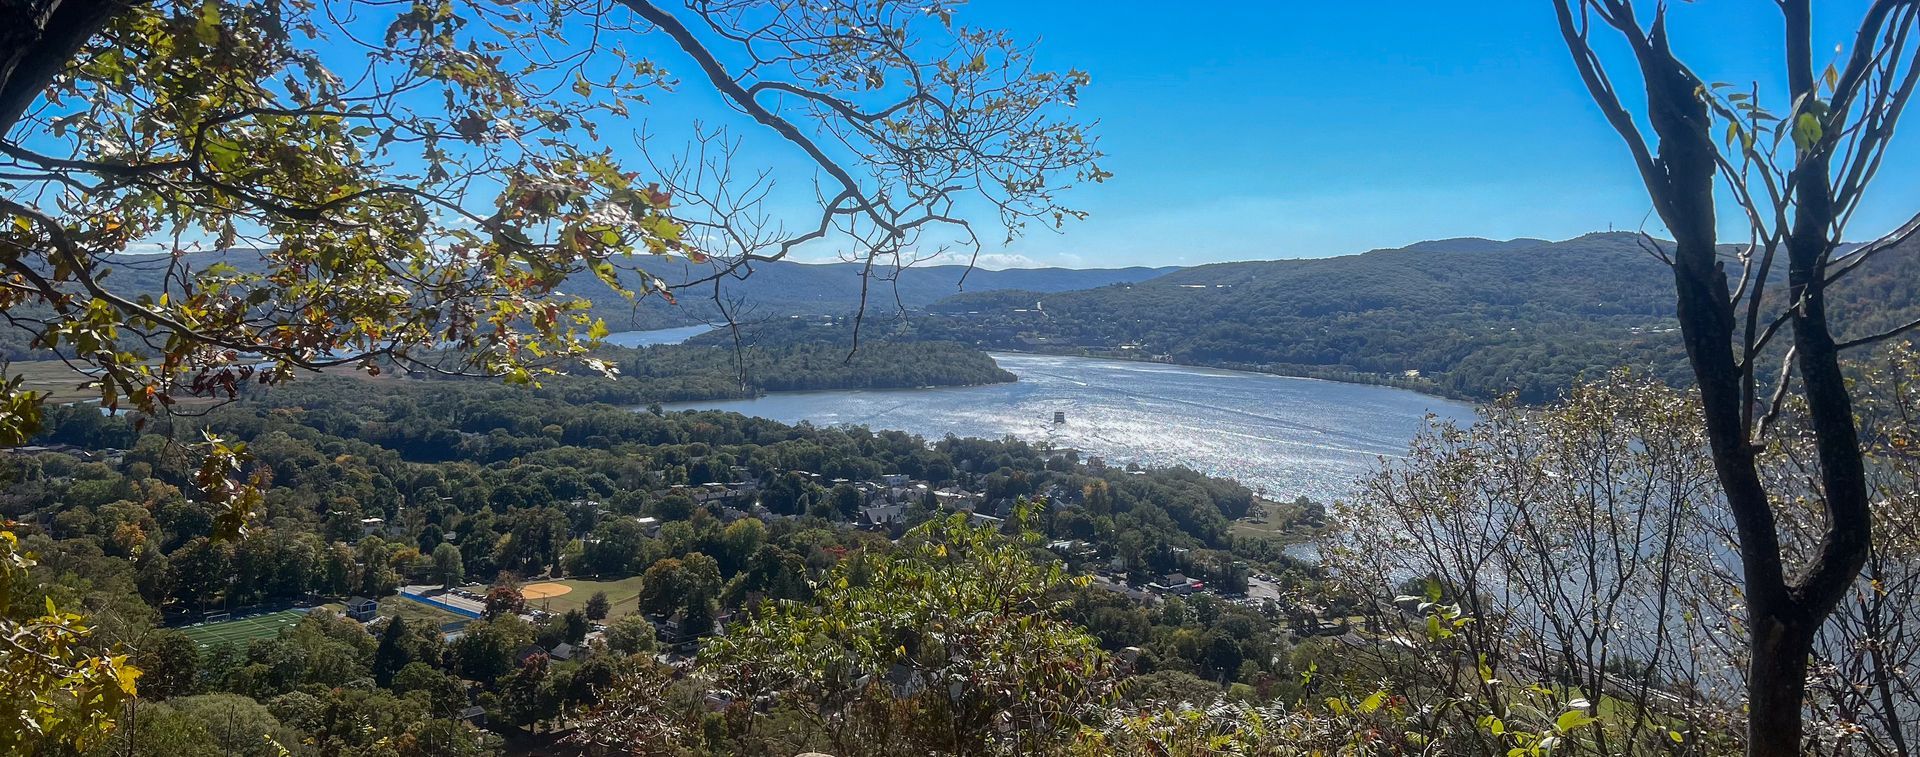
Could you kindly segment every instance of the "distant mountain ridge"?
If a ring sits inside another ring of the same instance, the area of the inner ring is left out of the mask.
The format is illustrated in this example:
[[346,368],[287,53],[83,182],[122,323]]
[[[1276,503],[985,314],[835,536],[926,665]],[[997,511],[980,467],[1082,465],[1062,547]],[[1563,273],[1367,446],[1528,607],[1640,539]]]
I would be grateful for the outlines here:
[[[1005,290],[1051,293],[1146,281],[1179,269],[1175,267],[1134,267],[1101,269],[1021,268],[994,270],[949,264],[896,267],[878,264],[871,270],[867,290],[867,304],[870,312],[922,308],[954,295]],[[749,276],[724,280],[721,295],[731,306],[737,300],[748,319],[793,315],[844,314],[860,306],[862,263],[754,263]],[[611,326],[618,328],[650,328],[690,324],[719,317],[707,286],[682,292],[676,306],[652,297],[633,309],[588,275],[569,281],[567,291],[593,297]],[[712,266],[664,260],[645,268],[670,283],[693,281],[712,272]]]
[[[1684,352],[1675,329],[1671,270],[1645,250],[1643,236],[1609,231],[1562,241],[1446,239],[1340,257],[1222,263],[1181,269],[1153,279],[1064,294],[1005,291],[956,296],[936,304],[911,328],[918,338],[964,340],[982,347],[1159,357],[1180,362],[1309,375],[1363,374],[1478,399],[1513,391],[1530,400],[1549,399],[1582,374],[1629,365],[1680,383],[1686,380]],[[1884,252],[1831,291],[1843,337],[1875,332],[1920,310],[1920,244]]]
[[[1136,267],[1097,269],[1038,268],[994,270],[949,264],[908,266],[897,270],[890,266],[875,266],[867,294],[868,313],[878,316],[924,307],[951,295],[1012,289],[1049,293],[1147,280],[1178,269],[1174,267]],[[750,276],[726,279],[721,290],[729,304],[742,303],[735,314],[742,319],[761,320],[797,315],[853,313],[860,305],[862,265],[855,263],[820,264],[779,261],[753,264]],[[571,276],[559,289],[592,301],[592,314],[605,320],[612,331],[648,330],[716,322],[722,319],[708,286],[680,291],[674,303],[655,295],[630,303],[589,273]],[[162,254],[113,255],[108,286],[127,293],[157,293],[164,288],[173,258]],[[246,273],[263,270],[258,249],[188,252],[179,262],[187,269],[198,271],[222,262]],[[713,273],[715,266],[676,259],[637,256],[632,263],[671,283],[687,282]],[[0,328],[0,359],[49,359],[53,353],[31,347],[26,330]],[[628,286],[638,286],[638,275],[622,271]]]
[[[954,264],[906,266],[874,265],[866,297],[872,309],[921,308],[953,295],[1013,289],[1049,293],[1144,281],[1180,269],[1174,266],[1079,269],[1052,267],[993,270]],[[720,292],[729,302],[738,301],[755,317],[844,313],[854,311],[860,303],[862,263],[759,262],[724,280]],[[711,286],[679,291],[677,305],[658,297],[644,298],[637,304],[627,302],[591,274],[573,275],[560,290],[589,298],[614,330],[660,328],[689,325],[720,317],[711,300]],[[115,257],[114,285],[133,292],[158,291],[167,272],[166,255],[124,255]],[[695,281],[715,273],[715,264],[639,256],[616,264],[638,267],[672,284]],[[245,271],[260,270],[256,249],[188,253],[184,264],[195,271],[223,261]],[[637,285],[634,274],[622,272],[629,286]]]

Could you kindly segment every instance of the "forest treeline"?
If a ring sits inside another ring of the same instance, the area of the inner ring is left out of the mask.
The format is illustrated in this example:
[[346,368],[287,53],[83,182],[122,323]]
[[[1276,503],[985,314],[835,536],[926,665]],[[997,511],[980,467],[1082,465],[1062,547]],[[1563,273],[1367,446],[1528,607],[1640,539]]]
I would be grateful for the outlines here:
[[568,378],[556,383],[552,393],[576,401],[609,402],[652,402],[749,397],[772,391],[913,388],[931,386],[960,386],[1008,382],[1016,379],[979,349],[951,342],[872,341],[854,350],[851,345],[812,342],[760,343],[737,347],[723,339],[697,344],[656,346],[633,349],[602,346],[596,355],[615,362],[620,372],[612,383],[591,377]]

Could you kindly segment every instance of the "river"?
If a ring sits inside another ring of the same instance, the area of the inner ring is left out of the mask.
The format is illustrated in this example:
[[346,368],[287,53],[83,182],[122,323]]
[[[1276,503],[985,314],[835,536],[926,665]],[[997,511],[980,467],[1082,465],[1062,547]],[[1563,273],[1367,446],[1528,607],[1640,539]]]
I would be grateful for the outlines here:
[[[932,438],[954,435],[993,438],[1008,436],[1073,448],[1116,464],[1185,465],[1210,474],[1233,478],[1278,500],[1303,495],[1325,502],[1349,495],[1354,481],[1376,467],[1381,457],[1402,455],[1430,412],[1446,420],[1470,421],[1474,413],[1470,405],[1401,389],[1162,364],[1047,355],[992,353],[996,362],[1019,377],[1018,382],[986,386],[867,391],[788,392],[746,400],[672,403],[667,410],[720,409],[792,423],[843,424],[902,430]],[[1064,413],[1065,423],[1053,424],[1055,412]]]
[[616,332],[608,335],[601,340],[606,344],[630,348],[681,343],[712,330],[713,327],[705,325],[690,326],[652,330],[640,330]]

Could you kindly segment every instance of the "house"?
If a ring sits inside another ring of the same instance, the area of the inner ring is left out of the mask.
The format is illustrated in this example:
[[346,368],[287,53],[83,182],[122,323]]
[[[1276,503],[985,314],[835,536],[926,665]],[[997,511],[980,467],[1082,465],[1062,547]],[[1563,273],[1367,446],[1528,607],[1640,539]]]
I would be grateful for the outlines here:
[[757,485],[751,485],[743,483],[730,484],[714,482],[705,484],[691,492],[691,496],[697,503],[726,502],[738,500],[749,496],[757,489]]
[[906,506],[901,504],[888,504],[865,507],[861,511],[860,520],[863,525],[878,526],[890,525],[904,521]]
[[567,643],[562,643],[557,645],[551,650],[549,654],[552,659],[562,661],[570,660],[576,652],[574,645]]
[[514,657],[516,664],[524,665],[530,660],[538,656],[549,655],[548,650],[537,644],[527,644],[516,651]]
[[911,483],[906,485],[890,487],[889,494],[892,500],[896,502],[909,503],[924,503],[930,490],[926,483]]
[[939,505],[949,509],[970,511],[976,508],[983,498],[982,495],[955,489],[941,489],[933,493]]
[[658,518],[650,516],[644,517],[635,517],[635,520],[642,529],[644,533],[650,537],[657,535],[661,527],[661,522]]
[[690,634],[684,633],[682,627],[682,613],[676,613],[671,616],[652,614],[645,616],[654,627],[657,640],[663,644],[674,645],[686,642],[694,637]]
[[378,615],[378,604],[376,600],[356,596],[348,599],[346,603],[346,615],[351,619],[362,622],[372,621]]
[[1179,573],[1173,573],[1162,577],[1158,581],[1149,584],[1148,588],[1158,592],[1179,595],[1187,595],[1205,589],[1204,582],[1189,578]]
[[458,714],[458,719],[464,722],[477,726],[484,726],[486,721],[485,708],[475,705],[462,709]]
[[885,474],[881,476],[881,480],[887,487],[902,487],[907,485],[910,481],[909,477],[904,474]]

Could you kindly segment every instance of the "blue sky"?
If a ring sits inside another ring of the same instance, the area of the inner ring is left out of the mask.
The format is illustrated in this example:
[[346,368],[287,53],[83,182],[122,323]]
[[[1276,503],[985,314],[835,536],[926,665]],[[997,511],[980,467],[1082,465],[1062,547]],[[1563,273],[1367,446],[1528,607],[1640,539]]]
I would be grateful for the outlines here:
[[[1612,228],[1661,230],[1621,144],[1588,100],[1559,37],[1548,0],[1491,0],[1471,3],[1385,2],[1372,3],[1274,2],[1161,3],[1079,0],[975,0],[958,20],[1040,38],[1040,61],[1054,68],[1079,67],[1094,77],[1079,107],[1098,120],[1112,181],[1077,193],[1072,201],[1094,215],[1061,235],[1043,231],[986,252],[988,264],[1090,266],[1189,264],[1224,260],[1328,256],[1451,236],[1564,238]],[[1710,80],[1758,81],[1763,91],[1780,92],[1779,27],[1773,3],[1762,0],[1702,0],[1672,9],[1677,50]],[[1851,237],[1870,237],[1899,224],[1920,207],[1920,187],[1908,179],[1920,150],[1912,133],[1897,142],[1871,200],[1853,225]],[[1828,51],[1848,38],[1867,0],[1819,2],[1815,50]],[[1745,234],[1730,215],[1727,232]]]
[[[986,267],[1184,265],[1230,260],[1332,256],[1456,236],[1566,238],[1610,228],[1664,234],[1621,142],[1588,99],[1559,36],[1550,0],[1324,2],[1303,0],[1148,3],[1141,0],[975,0],[956,15],[958,24],[1007,29],[1019,38],[1035,39],[1042,68],[1087,70],[1093,85],[1081,90],[1080,114],[1095,120],[1112,180],[1071,192],[1068,203],[1092,215],[1057,234],[1040,227],[1004,246],[990,230],[979,262]],[[617,151],[635,151],[628,132],[648,129],[670,151],[685,141],[692,124],[729,124],[741,142],[733,167],[742,175],[766,170],[779,183],[767,208],[795,229],[813,225],[815,167],[790,144],[732,112],[679,50],[659,34],[616,40],[670,70],[682,83],[635,108],[631,120],[603,126],[603,141]],[[1771,0],[1701,0],[1672,4],[1675,49],[1708,81],[1755,82],[1773,111],[1785,112],[1780,20]],[[1920,211],[1920,134],[1897,136],[1878,181],[1848,232],[1851,240],[1871,239]],[[1815,50],[1823,54],[1848,41],[1870,0],[1816,1]],[[1605,50],[1631,107],[1637,80],[1621,50]],[[835,245],[824,241],[796,250],[796,260],[835,260]],[[1722,205],[1724,239],[1746,239],[1738,213]]]

